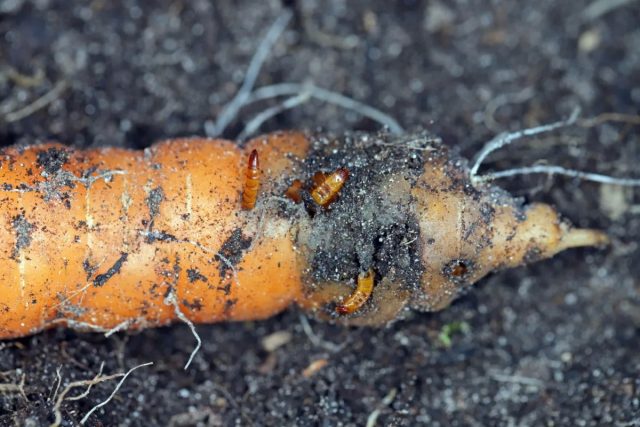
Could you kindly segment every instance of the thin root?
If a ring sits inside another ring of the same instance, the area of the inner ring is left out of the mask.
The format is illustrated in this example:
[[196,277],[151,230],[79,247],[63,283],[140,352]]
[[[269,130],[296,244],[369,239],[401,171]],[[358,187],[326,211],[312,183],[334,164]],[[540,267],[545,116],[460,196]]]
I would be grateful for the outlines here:
[[25,401],[29,401],[24,390],[25,380],[25,375],[23,372],[21,379],[19,383],[6,383],[0,384],[0,395],[7,394],[18,393]]
[[[91,388],[95,385],[113,379],[123,377],[117,385],[113,392],[106,400],[95,406],[84,416],[80,423],[84,424],[87,420],[95,411],[109,402],[121,387],[127,377],[135,370],[141,367],[152,365],[153,362],[145,363],[134,367],[125,373],[119,373],[106,376],[101,375],[105,364],[103,362],[100,367],[98,374],[89,380],[80,380],[69,383],[58,396],[57,392],[62,380],[60,373],[60,368],[56,371],[58,380],[56,391],[53,396],[56,400],[53,410],[54,414],[54,421],[50,427],[58,427],[62,421],[61,406],[64,400],[72,401],[79,400],[86,397],[90,392]],[[75,396],[67,397],[65,396],[75,388],[83,387],[87,387],[85,391]]]
[[21,109],[8,113],[4,117],[4,121],[7,123],[15,122],[23,119],[33,114],[51,103],[60,97],[65,90],[69,87],[69,83],[63,80],[59,82],[49,91],[41,97]]
[[153,365],[153,362],[148,362],[143,364],[138,365],[132,368],[124,374],[115,374],[108,377],[104,377],[103,381],[107,379],[115,378],[119,376],[122,376],[121,380],[120,380],[111,394],[107,399],[100,403],[96,405],[84,416],[80,422],[81,424],[85,424],[88,419],[95,411],[108,403],[115,395],[119,390],[128,376],[134,371],[139,368],[147,366]]
[[340,352],[347,344],[341,344],[337,345],[331,342],[327,341],[316,335],[311,326],[307,318],[304,314],[300,314],[299,319],[304,332],[314,346],[319,347],[334,353]]
[[366,427],[375,427],[382,408],[389,406],[395,398],[397,394],[397,388],[392,388],[386,396],[382,400],[380,404],[374,411],[372,411],[367,419]]
[[496,373],[490,375],[494,380],[499,382],[510,383],[528,386],[539,388],[545,388],[545,383],[538,379],[529,377],[525,377],[520,375],[507,375]]
[[304,83],[283,83],[266,86],[256,89],[246,103],[247,104],[280,96],[293,96],[308,93],[309,96],[318,100],[324,102],[338,106],[344,109],[351,110],[363,116],[373,120],[388,128],[391,133],[398,135],[404,133],[404,129],[394,118],[375,108],[336,92],[333,92],[319,87],[310,82]]
[[33,75],[28,75],[20,73],[19,71],[10,66],[7,72],[7,77],[13,82],[17,85],[24,88],[29,88],[33,87],[40,86],[44,80],[45,76],[43,68],[37,68]]
[[236,116],[239,111],[249,98],[261,69],[264,63],[276,42],[290,21],[292,14],[289,10],[285,10],[276,20],[272,25],[263,39],[252,58],[243,82],[241,87],[232,100],[224,108],[213,125],[204,127],[208,137],[216,137],[223,133],[227,126]]
[[401,134],[405,131],[396,120],[379,110],[335,92],[320,88],[310,83],[284,83],[263,87],[254,91],[255,83],[263,65],[274,45],[288,24],[292,16],[291,11],[285,11],[278,17],[269,30],[253,56],[242,84],[235,96],[223,109],[214,123],[205,122],[205,132],[208,137],[218,137],[236,117],[241,108],[246,105],[264,99],[269,99],[280,96],[291,96],[287,100],[260,113],[249,122],[240,135],[239,139],[243,139],[256,132],[263,123],[283,111],[293,108],[307,102],[311,97],[327,103],[333,104],[345,109],[352,110],[385,126],[394,134]]
[[632,3],[635,0],[596,0],[584,9],[582,13],[582,16],[585,22],[593,21],[597,19],[614,10]]
[[479,176],[478,171],[483,162],[489,154],[503,147],[523,138],[549,132],[564,127],[569,126],[577,122],[580,126],[587,127],[595,126],[607,121],[615,121],[633,124],[640,124],[640,116],[636,116],[614,113],[606,113],[591,119],[578,121],[579,109],[576,109],[567,120],[510,133],[504,133],[497,136],[486,144],[478,155],[470,171],[471,179],[474,185],[499,179],[516,176],[535,174],[560,175],[598,183],[631,187],[640,187],[640,178],[618,178],[601,174],[570,169],[555,165],[536,165],[509,169],[504,171],[492,172]]
[[307,90],[299,94],[286,99],[278,105],[268,108],[257,115],[248,123],[238,137],[239,140],[244,140],[255,133],[261,127],[263,123],[284,111],[294,108],[307,102],[311,98],[311,94]]
[[527,87],[517,93],[502,94],[497,96],[488,102],[485,108],[484,121],[486,127],[493,131],[497,131],[499,125],[498,124],[495,118],[495,114],[500,107],[510,104],[514,104],[526,102],[534,96],[535,92],[532,87]]
[[[113,375],[106,377],[102,377],[102,371],[104,368],[104,362],[102,362],[96,376],[89,380],[82,380],[69,383],[58,395],[58,391],[62,382],[62,377],[60,374],[60,368],[56,369],[56,375],[58,380],[53,398],[57,402],[53,406],[54,420],[50,427],[58,427],[62,421],[62,413],[60,410],[63,400],[78,400],[87,396],[94,385],[114,378]],[[75,388],[82,387],[88,387],[84,392],[66,399],[68,393]]]
[[311,40],[316,42],[323,47],[335,48],[345,50],[355,49],[359,43],[359,38],[356,34],[352,34],[345,36],[339,36],[327,33],[316,26],[310,13],[304,11],[303,8],[302,17],[302,21],[303,27],[306,33]]
[[503,133],[498,135],[487,143],[482,149],[478,155],[470,171],[471,180],[475,184],[479,178],[477,173],[484,160],[493,152],[507,145],[524,138],[550,132],[560,128],[566,127],[575,123],[581,110],[577,108],[572,113],[570,117],[566,120],[560,121],[553,123],[510,133]]
[[48,400],[49,402],[55,400],[58,394],[59,390],[62,380],[61,372],[62,366],[59,366],[56,370],[56,386],[50,393]]
[[180,308],[175,295],[175,291],[173,289],[165,299],[165,304],[174,306],[174,311],[177,317],[186,324],[190,329],[197,342],[197,344],[191,353],[189,358],[184,367],[184,370],[187,370],[192,362],[195,356],[200,349],[202,345],[202,341],[199,335],[196,330],[195,326],[191,320],[184,314]]
[[127,329],[135,323],[136,322],[132,319],[128,319],[120,323],[114,327],[104,333],[104,336],[107,338],[116,333],[123,330]]
[[538,174],[559,175],[605,184],[633,187],[640,186],[640,179],[630,178],[617,178],[606,175],[569,169],[560,166],[550,165],[536,165],[532,166],[515,168],[502,171],[489,173],[481,176],[476,176],[473,183],[478,183],[492,181],[498,179],[522,175]]
[[582,127],[588,127],[586,128],[597,126],[607,122],[614,122],[623,123],[636,126],[640,125],[640,115],[626,114],[622,113],[609,112],[600,114],[592,118],[579,120],[577,124]]
[[110,330],[87,322],[64,318],[58,318],[50,321],[46,323],[43,327],[45,329],[51,326],[59,324],[66,326],[78,331],[88,331],[102,333],[106,333]]

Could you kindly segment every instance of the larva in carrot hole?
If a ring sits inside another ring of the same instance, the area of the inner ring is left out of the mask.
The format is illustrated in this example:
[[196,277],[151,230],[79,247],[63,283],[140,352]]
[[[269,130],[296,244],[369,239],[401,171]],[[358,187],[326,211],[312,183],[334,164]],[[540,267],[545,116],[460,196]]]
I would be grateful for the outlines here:
[[311,192],[311,196],[316,203],[322,207],[326,207],[334,201],[349,177],[349,171],[345,168],[338,168],[336,171],[328,175],[322,174],[320,180]]
[[343,302],[336,306],[336,312],[340,314],[352,314],[363,307],[370,297],[373,291],[374,279],[374,272],[370,269],[369,271],[362,273],[358,276],[357,285],[355,291]]
[[[57,325],[96,330],[160,326],[185,318],[194,323],[264,319],[295,304],[316,316],[349,325],[381,325],[397,318],[408,309],[432,311],[441,309],[489,272],[547,258],[570,247],[605,245],[608,236],[599,231],[574,228],[551,207],[543,204],[524,205],[499,188],[486,183],[472,183],[466,162],[448,151],[442,143],[426,134],[404,135],[355,133],[334,137],[296,132],[279,132],[253,139],[242,147],[225,140],[179,139],[161,142],[141,152],[110,148],[81,151],[58,144],[5,148],[0,158],[0,297],[0,339],[20,337]],[[349,177],[329,209],[311,209],[313,186],[305,186],[317,171],[336,171],[349,169]],[[260,155],[260,192],[254,209],[242,209],[247,173],[247,160],[254,151]],[[299,204],[284,195],[294,185],[304,203]],[[370,282],[361,280],[354,294],[354,280],[363,272],[370,272]]]

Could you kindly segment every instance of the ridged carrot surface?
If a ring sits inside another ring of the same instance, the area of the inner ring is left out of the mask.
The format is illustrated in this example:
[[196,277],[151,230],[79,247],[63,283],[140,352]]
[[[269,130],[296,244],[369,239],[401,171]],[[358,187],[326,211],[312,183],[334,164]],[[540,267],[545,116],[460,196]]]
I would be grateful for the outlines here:
[[[546,205],[521,206],[495,187],[471,188],[465,167],[438,144],[410,163],[406,150],[390,145],[385,136],[356,136],[357,144],[293,132],[272,134],[252,140],[244,148],[224,140],[180,139],[163,142],[141,152],[111,148],[76,150],[57,144],[5,148],[0,160],[0,339],[24,336],[57,324],[105,331],[122,325],[132,328],[165,325],[177,319],[179,311],[193,322],[260,319],[272,316],[295,303],[324,317],[351,324],[380,324],[395,318],[405,306],[428,311],[444,308],[463,289],[491,271],[548,257],[568,247],[595,245],[607,241],[600,232],[573,229]],[[330,206],[314,205],[312,183],[302,187],[301,204],[284,196],[293,182],[310,182],[315,168],[327,175],[340,168],[348,178]],[[370,271],[375,280],[371,297],[346,315],[337,314],[335,308],[355,291],[357,274]],[[250,190],[256,192],[255,208],[243,209],[248,159],[254,150],[259,156],[260,173]]]

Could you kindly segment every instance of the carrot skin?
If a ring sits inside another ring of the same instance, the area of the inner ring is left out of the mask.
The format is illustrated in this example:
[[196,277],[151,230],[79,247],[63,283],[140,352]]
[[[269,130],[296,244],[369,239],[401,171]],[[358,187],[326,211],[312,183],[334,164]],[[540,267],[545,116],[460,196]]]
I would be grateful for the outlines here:
[[[257,235],[257,216],[239,211],[247,156],[234,143],[219,140],[185,139],[160,143],[142,152],[110,148],[77,152],[58,144],[4,150],[0,167],[0,183],[13,185],[10,192],[5,184],[0,233],[0,339],[30,334],[49,326],[61,324],[90,325],[106,330],[128,321],[132,328],[169,324],[176,319],[175,307],[167,303],[167,295],[174,294],[180,310],[195,322],[257,319],[269,317],[290,305],[301,293],[301,268],[288,227],[273,221],[269,235]],[[279,139],[289,139],[289,134],[276,134],[269,145],[277,145]],[[58,165],[44,154],[50,150],[49,157],[59,156],[65,160]]]

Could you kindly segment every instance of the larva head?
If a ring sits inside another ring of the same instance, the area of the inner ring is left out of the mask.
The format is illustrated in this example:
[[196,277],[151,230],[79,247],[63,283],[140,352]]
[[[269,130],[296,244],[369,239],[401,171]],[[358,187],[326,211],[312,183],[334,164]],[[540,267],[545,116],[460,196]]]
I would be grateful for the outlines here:
[[259,168],[259,159],[258,152],[255,148],[250,152],[248,160],[248,169],[253,170],[258,170]]

